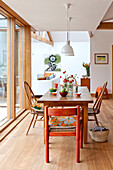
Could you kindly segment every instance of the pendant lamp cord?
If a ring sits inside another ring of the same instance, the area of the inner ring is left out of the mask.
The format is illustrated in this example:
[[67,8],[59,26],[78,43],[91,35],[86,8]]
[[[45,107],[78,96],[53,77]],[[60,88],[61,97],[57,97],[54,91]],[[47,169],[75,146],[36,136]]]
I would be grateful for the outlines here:
[[67,8],[67,43],[68,41],[68,37],[69,39],[68,34],[68,5]]
[[69,22],[70,24],[70,19],[68,14],[69,10],[69,7],[67,5],[67,42],[68,42],[70,38],[69,35],[70,25]]

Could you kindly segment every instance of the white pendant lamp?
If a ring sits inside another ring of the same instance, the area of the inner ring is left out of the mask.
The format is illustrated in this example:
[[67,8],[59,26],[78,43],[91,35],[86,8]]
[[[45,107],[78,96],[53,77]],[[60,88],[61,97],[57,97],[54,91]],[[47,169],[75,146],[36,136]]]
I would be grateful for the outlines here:
[[61,53],[65,55],[66,56],[74,56],[74,52],[72,47],[70,46],[69,33],[68,29],[69,25],[69,21],[70,22],[72,18],[70,17],[68,17],[68,11],[71,4],[67,4],[65,5],[67,12],[67,40],[66,45],[62,48]]

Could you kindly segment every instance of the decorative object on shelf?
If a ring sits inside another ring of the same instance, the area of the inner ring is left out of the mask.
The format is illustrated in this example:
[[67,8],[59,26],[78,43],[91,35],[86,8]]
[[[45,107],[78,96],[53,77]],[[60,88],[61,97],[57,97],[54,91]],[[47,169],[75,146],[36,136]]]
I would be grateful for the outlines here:
[[86,69],[86,73],[89,78],[90,74],[90,63],[88,64],[83,62],[83,67],[87,68]]
[[[47,64],[47,69],[46,67],[45,71],[61,71],[61,69],[59,63],[61,62],[61,56],[58,54],[52,55],[54,54],[50,55],[50,56],[45,58],[44,63],[46,66]],[[58,67],[59,64],[59,68]]]
[[63,78],[63,87],[65,90],[66,91],[67,91],[72,94],[73,92],[73,86],[78,86],[77,83],[77,79],[76,81],[77,75],[76,73],[75,76],[66,74],[66,71],[64,71],[63,74],[64,75],[59,77],[62,78]]
[[96,53],[95,52],[94,57],[95,64],[108,64],[108,53]]
[[71,4],[67,3],[69,4],[65,4],[66,9],[67,13],[67,40],[66,44],[62,49],[61,51],[63,55],[64,54],[66,56],[74,56],[74,52],[72,47],[70,46],[69,33],[69,24],[72,18],[73,17],[69,17],[68,15],[68,11],[70,7]]

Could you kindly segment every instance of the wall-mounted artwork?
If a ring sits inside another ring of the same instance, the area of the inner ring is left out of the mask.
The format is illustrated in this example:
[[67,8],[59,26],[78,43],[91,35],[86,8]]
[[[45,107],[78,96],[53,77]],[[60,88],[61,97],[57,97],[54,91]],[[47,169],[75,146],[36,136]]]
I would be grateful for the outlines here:
[[61,56],[58,54],[52,55],[54,54],[50,55],[49,57],[46,56],[44,61],[45,67],[45,71],[61,71]]
[[108,64],[108,53],[95,53],[94,57],[95,63],[96,64]]

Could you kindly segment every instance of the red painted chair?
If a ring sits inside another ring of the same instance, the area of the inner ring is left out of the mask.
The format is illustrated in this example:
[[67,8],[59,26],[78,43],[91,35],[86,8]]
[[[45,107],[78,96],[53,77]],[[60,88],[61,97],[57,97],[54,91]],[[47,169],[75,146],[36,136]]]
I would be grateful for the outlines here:
[[[47,164],[49,161],[49,136],[76,136],[76,162],[79,163],[80,159],[80,148],[83,148],[83,109],[78,106],[75,108],[48,108],[46,105],[45,114],[45,131],[46,135],[45,144],[45,160]],[[76,118],[74,124],[75,122],[74,126],[69,126],[68,122],[74,118]],[[49,124],[49,120],[52,118],[56,120],[51,124],[51,121]],[[68,127],[67,125],[68,123]],[[69,119],[66,119],[67,118]]]
[[[97,98],[102,89],[102,87],[97,87],[96,92],[95,98],[96,97]],[[109,98],[108,91],[106,87],[104,91],[107,97],[108,100]]]

